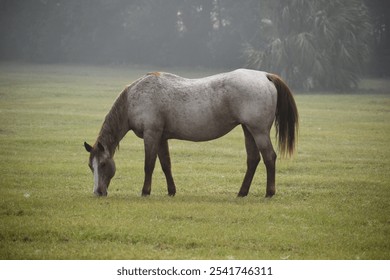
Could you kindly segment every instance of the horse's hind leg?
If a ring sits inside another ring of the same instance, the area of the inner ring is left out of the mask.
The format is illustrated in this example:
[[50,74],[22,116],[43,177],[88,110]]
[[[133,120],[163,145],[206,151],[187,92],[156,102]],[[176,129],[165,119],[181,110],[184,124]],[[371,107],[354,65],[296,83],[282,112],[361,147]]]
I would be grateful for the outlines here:
[[275,170],[276,154],[273,148],[272,143],[270,139],[269,133],[263,133],[254,131],[252,134],[255,140],[257,146],[263,158],[264,163],[266,167],[267,175],[266,197],[271,197],[276,193],[275,184]]
[[258,139],[260,140],[256,141],[263,158],[267,173],[266,197],[272,197],[275,193],[276,192],[275,185],[275,169],[276,157],[277,157],[272,145],[269,135],[263,135]]
[[242,185],[238,194],[238,197],[242,197],[247,196],[257,167],[259,162],[260,162],[260,155],[255,141],[253,137],[246,127],[243,125],[242,127],[244,132],[245,138],[245,144],[247,155],[247,169]]
[[160,143],[158,154],[162,169],[165,175],[167,183],[168,193],[169,196],[174,196],[176,192],[176,189],[171,170],[171,164],[169,150],[168,142],[166,139],[162,139]]

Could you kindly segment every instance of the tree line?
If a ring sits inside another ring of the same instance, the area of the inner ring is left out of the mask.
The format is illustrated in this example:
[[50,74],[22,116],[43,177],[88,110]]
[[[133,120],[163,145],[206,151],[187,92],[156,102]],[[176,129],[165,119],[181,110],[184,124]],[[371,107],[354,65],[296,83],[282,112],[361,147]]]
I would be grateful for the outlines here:
[[246,67],[274,72],[283,76],[294,88],[313,89],[346,89],[355,87],[362,73],[389,75],[390,54],[388,13],[390,5],[382,0],[247,0],[240,1],[228,0],[31,0],[0,0],[0,59],[50,63],[137,64],[172,66],[227,68]]

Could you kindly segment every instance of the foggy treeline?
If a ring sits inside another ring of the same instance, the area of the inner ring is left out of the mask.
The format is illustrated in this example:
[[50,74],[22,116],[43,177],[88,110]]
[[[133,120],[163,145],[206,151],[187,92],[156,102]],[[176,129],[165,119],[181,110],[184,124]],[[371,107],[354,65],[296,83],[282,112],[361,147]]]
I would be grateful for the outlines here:
[[361,74],[368,75],[385,76],[390,74],[390,1],[380,0],[175,0],[0,0],[0,60],[48,63],[138,64],[173,66],[223,68],[249,67],[277,73],[295,88],[312,89],[347,89],[355,86]]

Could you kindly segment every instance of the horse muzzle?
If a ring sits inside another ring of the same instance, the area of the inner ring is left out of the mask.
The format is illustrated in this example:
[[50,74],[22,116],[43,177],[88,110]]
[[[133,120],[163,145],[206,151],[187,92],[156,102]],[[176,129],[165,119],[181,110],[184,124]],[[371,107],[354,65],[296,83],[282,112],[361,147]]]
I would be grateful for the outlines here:
[[100,197],[101,196],[107,196],[108,192],[107,191],[95,190],[94,193],[95,195]]

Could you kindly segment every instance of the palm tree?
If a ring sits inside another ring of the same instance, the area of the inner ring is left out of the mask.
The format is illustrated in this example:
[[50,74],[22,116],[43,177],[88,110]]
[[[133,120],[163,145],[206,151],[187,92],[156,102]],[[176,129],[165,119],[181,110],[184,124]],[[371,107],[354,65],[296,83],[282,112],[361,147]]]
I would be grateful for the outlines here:
[[272,17],[262,19],[258,36],[255,36],[256,41],[249,42],[245,45],[244,54],[247,60],[248,66],[278,73],[293,87],[307,89],[332,89],[345,90],[356,86],[359,79],[359,75],[369,55],[369,40],[371,33],[371,27],[367,9],[361,0],[279,0],[267,2],[269,8],[264,10]]

